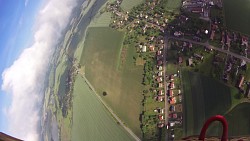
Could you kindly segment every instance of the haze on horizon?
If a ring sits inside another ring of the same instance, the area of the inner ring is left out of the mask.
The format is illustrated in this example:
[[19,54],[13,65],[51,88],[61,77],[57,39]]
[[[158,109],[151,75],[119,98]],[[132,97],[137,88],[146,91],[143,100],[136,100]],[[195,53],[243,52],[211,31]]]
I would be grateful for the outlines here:
[[[35,19],[33,27],[33,33],[30,33],[33,40],[30,46],[22,50],[20,54],[17,59],[9,63],[11,64],[8,68],[4,68],[3,72],[1,72],[2,76],[1,90],[3,91],[0,95],[8,95],[11,99],[6,103],[9,103],[7,107],[0,107],[3,112],[0,115],[5,117],[7,119],[7,123],[3,123],[7,126],[6,132],[11,135],[24,140],[31,141],[35,141],[40,140],[39,138],[40,134],[38,130],[40,116],[39,111],[43,96],[42,90],[44,81],[50,58],[61,36],[63,31],[67,25],[69,21],[70,16],[73,9],[77,5],[77,0],[65,0],[62,3],[61,0],[42,0],[41,3],[40,8],[35,15]],[[27,6],[30,1],[29,0],[25,0],[23,5]],[[6,50],[0,50],[1,52]]]

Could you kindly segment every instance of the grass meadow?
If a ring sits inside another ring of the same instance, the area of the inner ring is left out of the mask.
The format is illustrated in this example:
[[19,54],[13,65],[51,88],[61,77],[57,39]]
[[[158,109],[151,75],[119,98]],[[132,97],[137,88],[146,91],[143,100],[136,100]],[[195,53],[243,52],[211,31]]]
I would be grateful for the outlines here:
[[165,8],[167,11],[179,11],[181,6],[182,0],[167,0],[167,2]]
[[233,30],[239,31],[239,32],[250,35],[250,1],[248,0],[223,0],[224,7],[225,19],[227,27]]
[[[88,29],[81,60],[81,64],[85,67],[85,73],[86,77],[95,88],[105,101],[113,110],[125,123],[136,135],[141,136],[141,133],[139,117],[141,110],[141,105],[143,85],[141,84],[142,82],[143,66],[135,66],[133,58],[134,47],[127,47],[127,51],[126,60],[121,66],[120,61],[120,57],[124,35],[124,33],[105,27],[91,28]],[[107,96],[102,96],[103,92],[107,92]]]
[[121,8],[125,11],[129,11],[134,7],[142,3],[144,0],[123,0],[121,4]]
[[83,78],[79,76],[77,76],[74,87],[74,91],[73,93],[74,97],[73,102],[73,119],[72,136],[71,140],[78,141],[82,140],[83,141],[132,141],[133,139],[123,128],[123,127],[116,123],[114,119],[113,119],[111,115],[100,101],[89,87]]

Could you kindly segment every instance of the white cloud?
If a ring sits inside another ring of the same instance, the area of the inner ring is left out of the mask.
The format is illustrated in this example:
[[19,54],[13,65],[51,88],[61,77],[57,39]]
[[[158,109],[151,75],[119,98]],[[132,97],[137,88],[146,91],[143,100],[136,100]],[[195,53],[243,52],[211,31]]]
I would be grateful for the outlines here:
[[70,14],[73,8],[76,4],[76,0],[47,0],[42,7],[37,16],[35,24],[34,41],[32,45],[28,48],[24,49],[20,56],[14,62],[9,68],[6,68],[2,74],[3,83],[2,85],[2,89],[11,95],[12,99],[10,106],[6,111],[6,115],[9,121],[8,126],[10,134],[16,137],[29,141],[35,141],[39,140],[39,133],[37,129],[39,122],[39,108],[37,107],[41,102],[43,94],[41,91],[45,79],[45,75],[48,65],[49,59],[60,37],[63,30],[66,26],[69,21]]

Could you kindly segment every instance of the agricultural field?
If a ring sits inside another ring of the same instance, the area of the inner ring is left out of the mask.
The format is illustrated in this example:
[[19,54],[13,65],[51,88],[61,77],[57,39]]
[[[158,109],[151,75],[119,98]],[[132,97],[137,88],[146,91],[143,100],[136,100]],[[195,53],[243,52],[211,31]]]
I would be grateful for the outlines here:
[[111,13],[109,12],[105,12],[101,14],[97,14],[91,22],[89,26],[90,27],[108,27],[111,21]]
[[79,141],[77,140],[96,141],[106,140],[109,141],[132,141],[133,139],[123,128],[123,127],[116,123],[114,119],[113,119],[111,115],[104,106],[94,93],[89,87],[83,78],[78,75],[75,82],[73,96],[74,94],[73,105],[73,117],[72,138],[70,139],[74,140]]
[[179,11],[180,8],[182,3],[182,0],[167,0],[167,2],[165,8],[167,11]]
[[121,4],[121,8],[125,11],[129,11],[134,7],[142,3],[144,0],[123,0]]
[[[238,105],[233,109],[233,110],[226,115],[226,119],[228,120],[229,124],[229,135],[231,136],[248,135],[249,135],[250,131],[250,113],[245,111],[250,111],[250,103],[242,103]],[[238,122],[235,122],[236,121]]]
[[[134,47],[127,46],[124,52],[122,48],[124,33],[115,30],[110,28],[103,27],[93,28],[93,27],[88,29],[85,42],[81,60],[81,64],[85,69],[85,76],[95,88],[98,93],[104,100],[112,109],[125,123],[134,133],[140,137],[141,135],[139,116],[141,112],[141,105],[143,85],[141,84],[142,82],[143,66],[136,66],[133,57]],[[124,63],[120,63],[122,59]]]
[[250,35],[250,15],[250,1],[248,0],[242,0],[238,1],[232,0],[223,0],[224,7],[225,19],[227,27],[233,30],[239,31],[239,32]]
[[[239,102],[239,100],[235,100],[235,92],[237,95],[237,91],[235,88],[231,88],[227,86],[220,82],[206,76],[204,76],[198,73],[182,70],[182,77],[184,90],[185,108],[184,106],[185,112],[184,122],[185,131],[186,135],[192,135],[199,134],[201,128],[206,119],[213,115],[219,114],[224,115],[226,111],[230,109],[232,105]],[[211,126],[214,128],[209,128],[208,135],[218,135],[218,130],[217,126]]]

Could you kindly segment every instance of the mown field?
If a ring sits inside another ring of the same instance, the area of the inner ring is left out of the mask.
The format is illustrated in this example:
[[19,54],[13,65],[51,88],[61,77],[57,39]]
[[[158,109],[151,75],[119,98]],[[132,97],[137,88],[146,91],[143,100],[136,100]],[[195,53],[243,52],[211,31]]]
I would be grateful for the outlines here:
[[181,6],[182,0],[167,0],[167,2],[165,8],[167,11],[179,11]]
[[132,141],[133,139],[123,128],[123,127],[116,123],[109,112],[106,110],[104,106],[97,97],[94,93],[89,87],[83,78],[79,76],[77,76],[74,87],[74,94],[73,92],[74,97],[73,102],[73,117],[72,138],[70,138],[74,141]]
[[[133,132],[139,136],[141,136],[140,124],[139,117],[141,110],[142,91],[143,87],[142,83],[143,66],[135,66],[133,61],[133,52],[135,52],[134,47],[128,47],[127,51],[124,52],[126,57],[126,61],[121,66],[120,61],[120,56],[122,49],[122,44],[124,36],[124,32],[119,32],[110,28],[105,27],[93,28],[93,27],[88,29],[81,60],[81,64],[85,67],[85,73],[86,77],[95,88],[105,101],[113,110],[125,123]],[[103,92],[107,92],[107,96],[103,96]]]
[[93,22],[92,20],[89,27],[108,27],[111,21],[111,13],[109,12],[105,12],[101,14],[98,14],[94,17]]
[[225,17],[227,27],[233,30],[236,30],[242,33],[250,35],[250,1],[248,0],[223,0]]
[[[185,115],[185,129],[186,135],[198,135],[202,126],[207,118],[211,116],[219,114],[224,115],[227,110],[234,104],[234,94],[238,91],[234,89],[227,86],[222,83],[208,77],[202,75],[198,73],[187,71],[182,71],[183,85],[184,89]],[[210,135],[218,135],[219,130],[218,126],[212,126],[207,133]]]
[[133,7],[139,5],[140,4],[145,0],[123,0],[122,5],[121,3],[121,8],[125,11],[130,11]]

